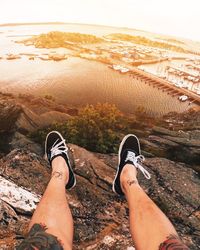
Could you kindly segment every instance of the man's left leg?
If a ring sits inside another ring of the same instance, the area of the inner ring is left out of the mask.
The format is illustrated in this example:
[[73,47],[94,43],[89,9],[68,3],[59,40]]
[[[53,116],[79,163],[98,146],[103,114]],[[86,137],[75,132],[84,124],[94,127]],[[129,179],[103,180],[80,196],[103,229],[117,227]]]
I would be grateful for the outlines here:
[[69,175],[65,160],[61,157],[56,157],[52,162],[52,172],[51,179],[43,196],[37,208],[34,213],[29,226],[30,230],[34,224],[43,224],[46,228],[46,232],[55,236],[60,240],[62,244],[64,249],[72,249],[73,235],[73,220],[66,196],[65,186],[68,181]]
[[61,250],[63,249],[68,250],[72,249],[73,235],[73,220],[66,196],[66,189],[70,189],[75,186],[76,182],[75,176],[71,167],[68,154],[68,148],[66,144],[64,139],[60,133],[56,131],[53,131],[47,135],[45,145],[45,149],[48,160],[52,168],[51,178],[44,194],[41,200],[34,213],[29,226],[29,232],[27,238],[16,248],[19,250],[26,250],[31,249],[38,250],[43,249],[47,250],[54,249]]

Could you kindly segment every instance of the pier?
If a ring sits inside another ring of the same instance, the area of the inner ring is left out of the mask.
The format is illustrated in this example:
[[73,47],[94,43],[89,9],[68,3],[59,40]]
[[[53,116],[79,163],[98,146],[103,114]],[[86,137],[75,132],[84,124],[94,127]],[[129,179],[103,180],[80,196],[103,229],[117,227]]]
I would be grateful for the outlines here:
[[184,95],[188,96],[188,101],[192,102],[190,103],[195,103],[199,105],[200,105],[200,96],[186,89],[180,88],[173,85],[168,81],[164,79],[158,77],[149,73],[144,71],[137,68],[133,68],[130,70],[130,74],[135,76],[143,80],[147,83],[151,85],[156,86],[157,88],[167,92],[173,96],[179,96]]

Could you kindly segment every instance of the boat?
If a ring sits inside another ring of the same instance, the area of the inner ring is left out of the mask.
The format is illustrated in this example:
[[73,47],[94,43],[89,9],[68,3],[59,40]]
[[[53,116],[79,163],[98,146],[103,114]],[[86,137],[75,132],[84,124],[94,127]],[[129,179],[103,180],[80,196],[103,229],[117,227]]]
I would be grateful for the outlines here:
[[200,87],[196,87],[195,90],[196,94],[199,95],[200,95]]
[[182,84],[182,88],[188,89],[189,86],[187,82],[185,82]]
[[128,68],[121,68],[120,71],[122,73],[126,73],[130,71]]
[[184,102],[184,101],[188,100],[188,96],[184,95],[183,95],[178,98],[179,100]]
[[179,81],[174,84],[174,85],[179,88],[182,88],[184,83],[181,81]]
[[7,60],[11,60],[20,59],[21,57],[22,56],[12,54],[8,54],[7,56]]
[[126,73],[130,71],[131,70],[127,68],[120,65],[114,65],[110,66],[110,67],[115,70],[120,72],[121,73]]
[[59,54],[55,53],[57,54],[50,54],[48,55],[50,60],[59,61],[67,59],[67,56],[64,54]]
[[120,65],[113,65],[113,69],[116,70],[120,70],[122,66]]

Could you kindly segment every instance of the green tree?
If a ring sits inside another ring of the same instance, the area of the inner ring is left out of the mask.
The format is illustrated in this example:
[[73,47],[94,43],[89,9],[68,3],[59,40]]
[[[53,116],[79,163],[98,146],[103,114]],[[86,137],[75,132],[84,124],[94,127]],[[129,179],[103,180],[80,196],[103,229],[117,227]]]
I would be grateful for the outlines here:
[[117,109],[115,105],[110,104],[106,103],[102,104],[98,103],[97,105],[89,105],[79,110],[78,116],[75,116],[68,120],[68,122],[61,124],[55,124],[48,128],[47,129],[39,130],[31,134],[31,137],[38,142],[44,141],[46,133],[52,130],[57,130],[61,132],[66,139],[70,142],[81,146],[86,148],[90,150],[99,152],[106,153],[116,152],[120,141],[121,136],[124,132],[128,130],[129,126],[127,118]]

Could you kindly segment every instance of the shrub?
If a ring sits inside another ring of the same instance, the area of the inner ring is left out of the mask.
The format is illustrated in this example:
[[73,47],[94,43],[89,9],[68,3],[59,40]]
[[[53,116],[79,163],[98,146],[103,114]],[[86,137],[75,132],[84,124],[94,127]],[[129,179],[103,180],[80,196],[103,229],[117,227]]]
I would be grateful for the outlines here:
[[66,123],[60,124],[55,124],[50,127],[45,129],[39,130],[31,134],[31,136],[34,140],[38,142],[43,143],[46,135],[49,131],[53,130],[57,130],[62,133],[68,142],[76,144],[86,148],[89,150],[103,153],[107,153],[116,152],[122,135],[124,132],[128,132],[129,128],[129,123],[127,119],[116,107],[116,106],[111,104],[105,103],[106,104],[89,105],[79,110],[78,115],[69,119]]

